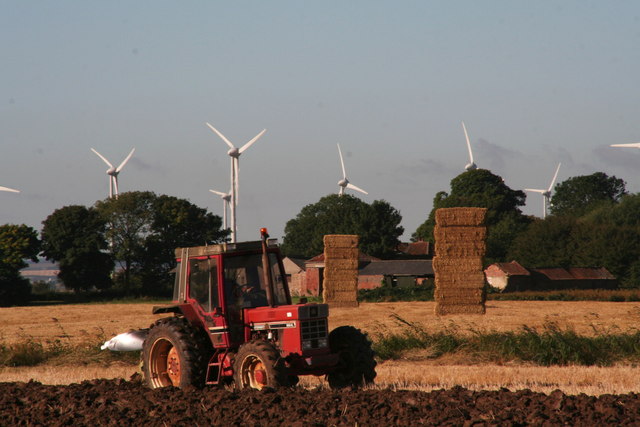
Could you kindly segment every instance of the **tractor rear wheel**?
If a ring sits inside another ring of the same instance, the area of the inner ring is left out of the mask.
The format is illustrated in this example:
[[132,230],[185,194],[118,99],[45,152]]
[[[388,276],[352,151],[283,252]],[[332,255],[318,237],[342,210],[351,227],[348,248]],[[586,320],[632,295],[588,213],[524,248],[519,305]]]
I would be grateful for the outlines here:
[[333,372],[326,375],[331,388],[340,388],[349,387],[356,388],[373,383],[376,374],[375,369],[377,363],[374,358],[374,352],[371,347],[371,343],[368,339],[366,335],[359,330],[351,326],[344,326],[334,329],[329,335],[329,345],[332,352],[340,354],[340,363],[337,369]]
[[203,333],[189,324],[184,318],[172,317],[157,320],[151,327],[148,335],[143,344],[142,359],[142,368],[146,384],[151,388],[159,388],[172,386],[177,387],[184,387],[191,386],[202,387],[205,381],[206,369],[210,352],[209,346]]
[[266,387],[275,388],[289,385],[287,369],[284,360],[280,356],[279,352],[273,345],[266,341],[260,340],[254,340],[242,345],[239,349],[235,357],[234,364],[234,377],[237,388],[241,389],[250,388],[261,390]]

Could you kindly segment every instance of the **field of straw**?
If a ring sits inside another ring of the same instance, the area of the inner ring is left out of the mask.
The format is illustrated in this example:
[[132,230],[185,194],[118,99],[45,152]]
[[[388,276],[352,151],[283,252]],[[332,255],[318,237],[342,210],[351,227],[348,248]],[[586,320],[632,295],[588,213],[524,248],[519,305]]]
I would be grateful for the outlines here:
[[[361,303],[358,308],[332,308],[330,314],[330,328],[345,325],[356,326],[374,337],[378,334],[403,330],[406,326],[397,319],[419,324],[428,332],[456,329],[460,334],[472,334],[476,331],[515,331],[525,325],[539,329],[552,322],[564,328],[573,328],[577,333],[590,336],[600,331],[635,331],[640,323],[640,302],[563,302],[541,301],[488,301],[485,315],[455,315],[438,317],[434,313],[435,302]],[[460,385],[472,389],[493,389],[504,387],[514,390],[526,388],[547,393],[558,388],[569,394],[586,393],[591,394],[640,392],[640,367],[629,365],[606,367],[543,367],[520,364],[473,364],[454,355],[429,361],[417,350],[398,360],[379,362],[377,387],[429,390]],[[148,327],[158,316],[150,314],[153,304],[93,304],[81,305],[0,308],[0,344],[18,343],[27,339],[44,343],[60,340],[70,344],[94,343],[128,330]],[[0,382],[36,380],[48,384],[66,384],[94,378],[127,378],[137,371],[137,366],[131,363],[89,364],[78,361],[72,364],[48,364],[32,367],[0,368]],[[309,385],[322,384],[322,379],[309,378],[302,382]]]

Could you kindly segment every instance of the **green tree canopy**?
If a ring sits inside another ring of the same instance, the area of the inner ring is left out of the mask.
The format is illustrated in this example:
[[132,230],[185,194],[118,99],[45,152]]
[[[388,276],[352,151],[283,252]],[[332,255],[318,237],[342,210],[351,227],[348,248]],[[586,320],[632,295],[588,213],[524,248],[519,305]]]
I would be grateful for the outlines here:
[[186,200],[164,195],[158,196],[152,192],[122,192],[118,197],[96,202],[96,208],[107,223],[107,241],[111,244],[113,255],[117,260],[122,262],[122,287],[126,293],[134,292],[149,294],[166,294],[170,287],[169,270],[175,266],[175,247],[211,244],[223,241],[228,237],[228,230],[221,230],[222,222],[220,217],[194,205]]
[[488,227],[487,248],[486,258],[490,261],[499,261],[504,260],[511,242],[519,232],[525,229],[530,219],[522,214],[520,207],[525,204],[526,196],[524,192],[519,190],[514,190],[507,186],[502,178],[485,169],[475,169],[460,174],[451,181],[451,189],[450,193],[442,191],[437,193],[433,202],[433,208],[425,222],[419,226],[412,236],[413,240],[422,240],[434,242],[433,231],[435,224],[435,211],[440,208],[457,207],[483,207],[488,208],[486,222]]
[[580,217],[598,208],[619,202],[622,196],[626,194],[626,185],[624,181],[613,176],[610,177],[602,172],[597,172],[590,175],[580,176],[570,178],[560,183],[556,186],[551,199],[551,205],[550,212],[554,215],[562,215],[567,216]]
[[19,270],[28,266],[24,259],[29,259],[37,263],[41,243],[38,237],[38,233],[31,227],[24,225],[5,224],[0,226],[0,264],[7,266],[16,270]]
[[103,289],[110,287],[112,283],[110,276],[113,269],[114,263],[110,255],[104,251],[108,248],[105,238],[106,223],[95,209],[77,205],[71,205],[56,210],[43,221],[43,227],[41,235],[43,242],[43,254],[48,260],[58,261],[60,268],[59,277],[67,288],[77,291],[88,290],[92,288]]
[[288,221],[285,227],[285,233],[282,250],[286,255],[309,258],[322,253],[324,249],[323,238],[325,234],[356,234],[360,236],[360,250],[367,254],[378,257],[387,257],[392,255],[399,242],[398,238],[404,231],[400,224],[402,218],[399,212],[387,202],[382,200],[376,200],[370,205],[356,197],[345,194],[341,196],[332,194],[321,198],[318,202],[305,206],[295,218]]
[[22,304],[28,301],[30,294],[30,286],[29,281],[20,275],[20,270],[28,265],[24,259],[30,259],[36,263],[38,259],[37,256],[40,249],[40,242],[34,229],[25,225],[19,225],[5,224],[0,227],[0,306],[8,306]]

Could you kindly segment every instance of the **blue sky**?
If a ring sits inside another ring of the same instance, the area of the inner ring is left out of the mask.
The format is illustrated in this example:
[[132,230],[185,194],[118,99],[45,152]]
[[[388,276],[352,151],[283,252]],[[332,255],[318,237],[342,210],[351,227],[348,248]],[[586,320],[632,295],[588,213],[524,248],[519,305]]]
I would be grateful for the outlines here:
[[[306,205],[337,191],[341,174],[336,143],[341,144],[350,181],[370,193],[363,200],[385,199],[402,213],[406,240],[429,213],[436,192],[446,189],[468,161],[461,121],[466,122],[477,164],[501,176],[514,189],[547,187],[558,162],[563,162],[558,181],[599,171],[624,179],[630,192],[640,192],[640,150],[610,148],[608,144],[640,141],[640,3],[632,1],[482,1],[218,2],[112,1],[0,1],[0,149],[0,185],[22,190],[20,194],[0,192],[0,223],[25,223],[39,229],[43,220],[56,209],[73,203],[89,206],[108,195],[106,165],[89,150],[93,147],[117,164],[135,147],[136,153],[120,175],[120,191],[147,190],[184,198],[221,216],[222,201],[207,190],[229,190],[229,165],[226,145],[204,125],[208,121],[239,146],[266,127],[267,133],[240,158],[239,240],[258,238],[258,227],[269,226],[272,236],[281,237],[286,223]],[[525,213],[541,216],[541,195],[528,193]]]

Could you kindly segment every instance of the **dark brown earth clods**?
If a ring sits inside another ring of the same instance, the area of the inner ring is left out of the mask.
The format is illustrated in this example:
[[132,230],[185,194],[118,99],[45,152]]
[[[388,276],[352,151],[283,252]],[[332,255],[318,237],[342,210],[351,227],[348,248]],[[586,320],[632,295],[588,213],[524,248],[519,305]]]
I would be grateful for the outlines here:
[[500,425],[640,425],[640,395],[568,396],[559,391],[547,395],[526,390],[513,392],[507,390],[474,392],[458,387],[452,389],[429,392],[405,391],[341,391],[296,389],[232,392],[216,388],[183,390],[173,389],[151,390],[135,382],[116,380],[95,380],[67,386],[47,386],[36,382],[22,383],[0,383],[0,425],[139,425],[151,426],[174,425],[235,425],[239,426],[266,425],[308,426],[357,425],[462,425],[467,426]]

